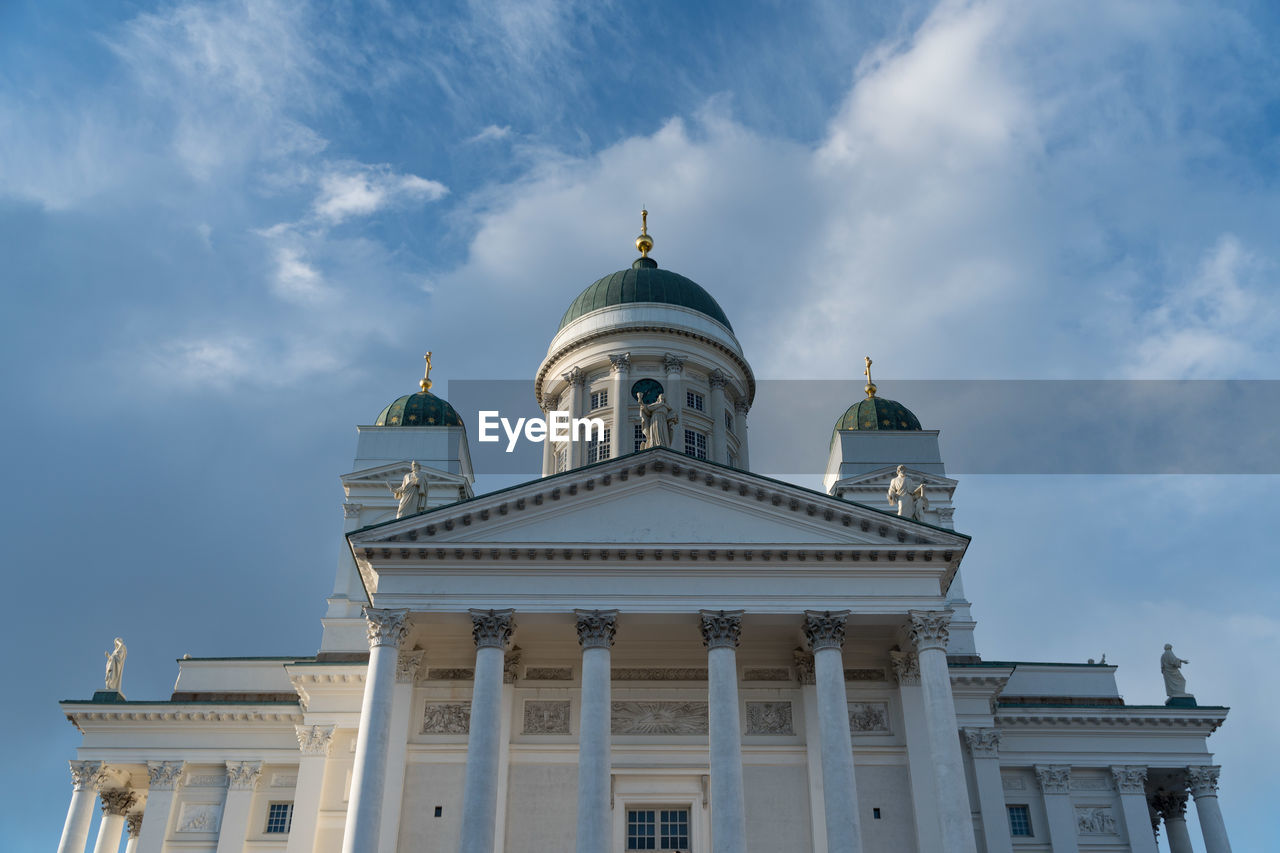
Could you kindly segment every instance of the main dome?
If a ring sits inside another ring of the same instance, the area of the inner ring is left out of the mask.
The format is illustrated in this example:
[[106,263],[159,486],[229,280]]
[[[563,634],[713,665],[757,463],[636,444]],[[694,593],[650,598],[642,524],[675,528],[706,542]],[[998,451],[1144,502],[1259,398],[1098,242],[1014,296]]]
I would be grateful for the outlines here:
[[652,303],[673,305],[699,312],[717,321],[732,332],[732,327],[725,313],[713,297],[703,288],[691,279],[674,272],[658,268],[657,263],[649,257],[641,257],[634,262],[631,269],[622,270],[601,278],[583,290],[573,301],[561,319],[559,329],[563,329],[578,318],[598,309],[625,304]]

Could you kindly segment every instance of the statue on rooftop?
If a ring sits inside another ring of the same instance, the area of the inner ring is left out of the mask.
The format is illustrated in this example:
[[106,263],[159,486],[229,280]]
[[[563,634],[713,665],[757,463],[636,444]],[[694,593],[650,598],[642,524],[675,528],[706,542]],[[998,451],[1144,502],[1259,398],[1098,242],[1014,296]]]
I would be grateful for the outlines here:
[[1180,670],[1180,665],[1190,663],[1189,660],[1179,658],[1173,651],[1171,644],[1165,644],[1163,653],[1160,660],[1162,673],[1164,680],[1166,692],[1169,698],[1177,698],[1189,696],[1186,692],[1186,681]]
[[399,502],[396,515],[397,519],[426,510],[427,486],[426,480],[422,477],[419,463],[415,460],[411,462],[410,470],[404,477],[399,487],[394,486],[388,482],[388,487]]
[[906,465],[898,465],[897,470],[897,476],[891,481],[887,495],[887,499],[890,504],[896,504],[898,509],[897,515],[919,521],[923,519],[924,514],[928,507],[928,501],[925,495],[925,486],[923,482],[915,483],[907,474]]
[[123,672],[123,667],[127,653],[127,648],[123,640],[117,636],[114,641],[114,650],[105,653],[107,660],[105,674],[105,686],[107,691],[120,692]]
[[660,393],[653,404],[645,404],[643,393],[637,393],[636,398],[640,408],[642,433],[645,437],[643,449],[655,447],[670,447],[672,430],[678,419],[670,405],[665,400],[665,394]]

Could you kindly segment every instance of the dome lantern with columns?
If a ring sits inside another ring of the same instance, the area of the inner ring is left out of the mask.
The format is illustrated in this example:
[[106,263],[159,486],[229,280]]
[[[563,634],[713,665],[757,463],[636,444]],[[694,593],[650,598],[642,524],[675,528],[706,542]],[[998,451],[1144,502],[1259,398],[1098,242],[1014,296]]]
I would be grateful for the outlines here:
[[535,392],[543,411],[568,411],[571,417],[601,418],[609,429],[607,442],[545,442],[542,474],[546,475],[634,452],[640,448],[640,414],[636,393],[652,404],[661,393],[678,419],[671,434],[671,449],[742,469],[748,468],[746,417],[755,395],[755,378],[724,311],[708,291],[687,277],[661,268],[649,254],[655,242],[647,230],[647,211],[642,211],[642,229],[635,246],[642,253],[629,268],[604,276],[584,289],[569,305],[535,377]]

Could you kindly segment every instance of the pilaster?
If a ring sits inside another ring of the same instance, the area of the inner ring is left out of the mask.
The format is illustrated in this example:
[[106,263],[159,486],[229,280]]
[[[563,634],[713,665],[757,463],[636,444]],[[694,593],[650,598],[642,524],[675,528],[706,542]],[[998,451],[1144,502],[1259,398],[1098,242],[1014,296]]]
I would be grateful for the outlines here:
[[987,853],[1012,853],[1012,840],[1009,828],[999,764],[1000,731],[994,728],[976,727],[962,730],[972,759],[982,821],[982,828]]
[[185,764],[181,761],[147,762],[149,787],[143,820],[136,853],[161,853],[171,820],[174,801],[182,781]]
[[1034,770],[1042,792],[1048,824],[1049,836],[1054,853],[1078,853],[1077,826],[1070,796],[1071,768],[1066,765],[1035,765]]
[[1137,765],[1118,765],[1110,768],[1121,803],[1121,809],[1130,845],[1131,853],[1158,853],[1154,836],[1150,831],[1150,821],[1146,791],[1147,767]]

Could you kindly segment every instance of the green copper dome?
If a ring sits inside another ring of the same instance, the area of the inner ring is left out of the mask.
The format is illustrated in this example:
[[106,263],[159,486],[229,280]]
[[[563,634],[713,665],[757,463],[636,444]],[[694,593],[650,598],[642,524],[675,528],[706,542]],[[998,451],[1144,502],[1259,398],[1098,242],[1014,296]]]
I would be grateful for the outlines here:
[[922,427],[917,417],[908,409],[898,402],[874,396],[869,396],[849,407],[836,424],[835,431],[848,430],[900,430],[921,431]]
[[710,317],[732,331],[732,327],[726,315],[714,298],[697,283],[679,274],[659,268],[651,258],[641,257],[634,262],[631,269],[619,271],[600,279],[589,286],[573,301],[563,316],[559,328],[563,329],[576,319],[598,309],[625,304],[644,303],[659,303],[679,306],[693,310]]
[[400,397],[385,408],[380,414],[375,422],[375,426],[462,426],[462,420],[452,406],[445,400],[427,391],[421,391],[416,393]]

